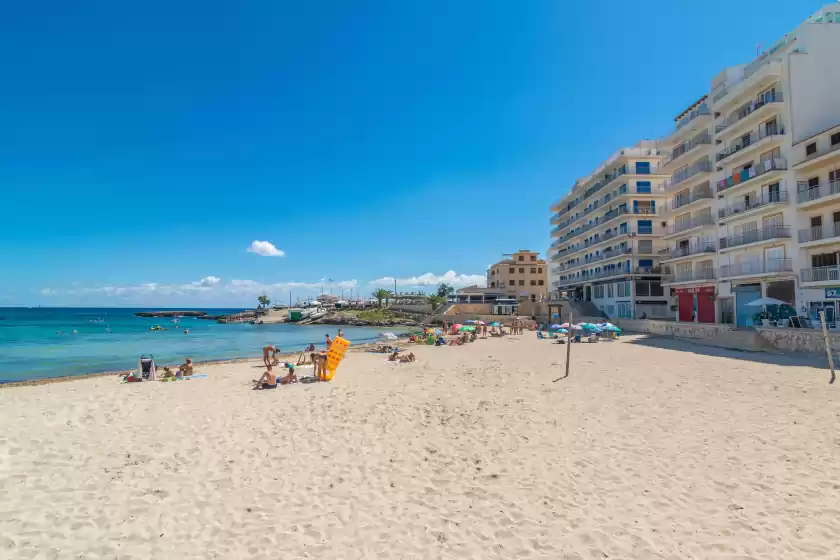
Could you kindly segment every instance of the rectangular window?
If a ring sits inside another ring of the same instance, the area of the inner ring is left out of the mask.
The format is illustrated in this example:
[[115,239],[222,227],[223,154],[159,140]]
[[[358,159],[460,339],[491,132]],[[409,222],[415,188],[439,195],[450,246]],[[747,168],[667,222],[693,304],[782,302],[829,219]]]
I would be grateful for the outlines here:
[[639,254],[653,254],[653,240],[640,240],[638,243],[638,250]]
[[530,267],[530,272],[531,274],[535,274],[536,272],[536,268],[532,267],[531,269]]
[[831,147],[840,144],[840,132],[834,134],[832,134],[830,138]]
[[542,272],[542,268],[540,267],[538,267],[537,271],[540,275]]
[[519,280],[519,286],[524,286],[524,280]]
[[532,286],[536,286],[536,281],[534,280],[530,280],[530,285]]
[[652,227],[652,220],[639,220],[637,224],[638,234],[653,234]]
[[643,174],[650,174],[651,170],[650,166],[650,162],[636,162],[635,166],[636,168],[636,174],[642,175]]
[[644,194],[645,193],[651,193],[651,181],[638,181],[636,184],[636,192]]
[[532,255],[531,257],[530,255],[530,261],[534,262],[535,260],[536,262],[536,256]]
[[642,281],[638,280],[635,282],[636,292],[636,296],[639,297],[650,296],[650,283],[647,281]]
[[814,142],[807,145],[806,146],[806,156],[814,155],[817,151],[817,146],[816,142]]
[[538,280],[538,284],[539,286],[543,286],[544,285],[544,281],[542,280]]
[[519,261],[524,261],[524,257],[523,255],[519,255],[518,258]]
[[653,260],[649,259],[640,259],[639,262],[639,267],[644,269],[653,267]]
[[606,286],[607,294],[607,298],[611,298],[615,297],[614,295],[615,285],[613,284],[607,284]]
[[510,268],[509,271],[510,274],[514,274],[516,269],[514,268]]
[[522,273],[520,274],[524,273],[524,268],[519,268],[519,273]]

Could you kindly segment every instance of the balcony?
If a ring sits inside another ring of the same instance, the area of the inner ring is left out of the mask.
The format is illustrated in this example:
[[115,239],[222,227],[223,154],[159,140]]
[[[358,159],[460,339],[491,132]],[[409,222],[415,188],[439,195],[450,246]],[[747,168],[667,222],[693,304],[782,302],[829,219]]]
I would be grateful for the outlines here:
[[766,94],[760,98],[752,101],[740,108],[732,114],[722,123],[715,126],[716,133],[720,133],[735,124],[746,118],[766,105],[783,102],[783,96],[781,92],[775,92]]
[[689,179],[703,173],[712,172],[712,165],[709,159],[705,158],[684,169],[681,170],[674,174],[663,183],[663,189],[665,190],[673,188],[680,184],[685,182]]
[[706,241],[697,241],[694,243],[681,245],[676,247],[672,250],[667,249],[659,253],[664,258],[671,259],[675,259],[687,256],[694,255],[713,253],[717,250],[715,242],[710,240]]
[[823,267],[800,269],[800,280],[802,283],[811,282],[836,282],[840,281],[840,267],[836,266],[829,266],[827,267]]
[[747,202],[742,201],[718,210],[718,215],[720,220],[731,218],[740,214],[770,205],[781,204],[785,204],[789,201],[787,190],[778,190],[780,191],[770,192]]
[[769,138],[781,136],[785,135],[785,130],[783,126],[762,127],[740,138],[732,145],[728,148],[717,153],[715,161],[720,162],[733,155],[758,145],[760,141]]
[[824,228],[821,226],[814,226],[810,228],[798,231],[798,243],[808,243],[835,239],[840,237],[840,222],[836,222],[831,226],[827,226]]
[[810,186],[806,181],[801,181],[797,183],[797,203],[802,204],[830,196],[840,194],[840,179],[826,184],[819,184],[815,186]]
[[655,266],[653,267],[637,267],[633,268],[633,274],[644,275],[666,275],[670,272],[668,268],[659,266]]
[[669,226],[668,227],[665,235],[673,235],[699,227],[715,224],[710,214],[704,214]]
[[720,239],[719,248],[723,250],[759,242],[780,239],[791,238],[791,228],[788,226],[772,226],[761,229],[757,229],[748,231],[741,234]]
[[705,130],[704,132],[672,149],[670,154],[667,159],[663,162],[662,166],[664,167],[669,165],[687,153],[691,152],[695,147],[702,145],[711,145],[711,135]]
[[717,183],[717,193],[719,194],[724,191],[747,183],[756,178],[775,171],[784,170],[788,170],[787,162],[784,158],[779,157],[763,161],[754,167],[745,169],[722,180]]
[[710,116],[710,110],[704,102],[702,105],[688,114],[684,116],[677,122],[676,126],[676,130],[679,130],[687,125],[696,119],[703,116]]
[[701,200],[708,199],[713,199],[715,196],[711,189],[705,188],[707,189],[698,190],[688,196],[675,196],[675,198],[667,204],[666,208],[670,211],[675,211]]
[[[835,145],[830,145],[826,148],[816,151],[811,154],[807,154],[796,163],[793,167],[798,167],[810,161],[812,161],[837,151],[840,150],[840,143],[833,144]],[[805,140],[801,143],[807,143]]]
[[720,278],[729,278],[733,277],[792,272],[792,259],[769,259],[763,262],[761,261],[752,261],[720,266]]
[[716,278],[715,270],[712,268],[700,268],[700,269],[684,272],[678,271],[673,274],[667,276],[663,279],[663,283],[667,284],[682,283],[712,280]]

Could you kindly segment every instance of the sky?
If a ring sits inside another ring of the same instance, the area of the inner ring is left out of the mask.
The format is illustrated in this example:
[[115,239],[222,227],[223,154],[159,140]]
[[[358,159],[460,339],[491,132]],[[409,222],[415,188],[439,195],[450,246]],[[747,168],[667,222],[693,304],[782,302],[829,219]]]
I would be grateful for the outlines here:
[[618,148],[669,133],[675,116],[707,91],[712,78],[727,66],[747,62],[827,2],[823,0],[660,0],[567,2],[558,0],[297,1],[259,0],[234,3],[215,0],[127,3],[101,0],[78,2],[32,0],[8,4],[0,21],[0,278],[0,305],[191,306],[252,306],[263,291],[277,301],[309,297],[323,291],[366,296],[379,286],[428,291],[442,281],[457,285],[482,283],[487,265],[520,248],[545,252],[549,244],[549,205]]

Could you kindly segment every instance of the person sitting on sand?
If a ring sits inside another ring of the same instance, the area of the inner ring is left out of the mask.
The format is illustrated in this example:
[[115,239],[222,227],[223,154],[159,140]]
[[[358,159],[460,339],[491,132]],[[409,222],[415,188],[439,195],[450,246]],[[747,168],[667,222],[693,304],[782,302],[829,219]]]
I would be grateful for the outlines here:
[[180,366],[178,372],[179,376],[192,376],[194,372],[194,368],[192,360],[188,357],[185,361],[185,363]]
[[283,385],[293,383],[299,381],[295,373],[295,365],[287,362],[283,364],[283,367],[289,370],[288,374],[278,380],[279,384]]
[[399,360],[402,363],[414,362],[415,361],[415,357],[413,353],[410,353],[406,356],[400,357]]
[[266,372],[262,376],[259,380],[252,380],[255,384],[254,388],[255,390],[264,389],[275,389],[277,386],[277,379],[274,373],[271,365],[269,365]]
[[388,360],[392,362],[397,361],[399,352],[400,351],[396,350],[389,356]]
[[[264,363],[267,368],[269,368],[273,365],[279,365],[279,360],[277,360],[276,355],[279,351],[276,347],[272,345],[268,345],[263,348],[263,353]],[[271,360],[269,360],[269,353],[271,356]]]

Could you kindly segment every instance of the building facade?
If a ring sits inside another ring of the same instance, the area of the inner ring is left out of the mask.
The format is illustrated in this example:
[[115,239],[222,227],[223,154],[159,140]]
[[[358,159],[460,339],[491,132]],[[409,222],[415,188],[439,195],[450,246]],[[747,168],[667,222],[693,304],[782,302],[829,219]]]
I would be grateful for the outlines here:
[[837,255],[840,251],[840,118],[840,74],[824,70],[840,52],[840,4],[828,5],[751,62],[722,71],[712,82],[708,93],[676,118],[676,128],[662,142],[668,152],[662,169],[671,175],[663,186],[667,198],[664,215],[667,225],[663,262],[671,270],[665,282],[677,298],[676,320],[751,326],[760,307],[749,305],[763,295],[788,303],[788,313],[814,317],[822,309],[832,318],[837,317],[836,298],[840,298],[840,278]]
[[570,193],[553,205],[550,256],[552,267],[550,272],[552,289],[589,302],[612,317],[665,317],[672,313],[672,300],[662,287],[662,277],[667,271],[661,267],[663,243],[662,238],[667,231],[661,216],[665,199],[663,184],[668,178],[663,172],[664,154],[657,142],[644,141],[633,147],[619,150],[589,175],[576,181]]
[[548,283],[549,274],[546,261],[540,258],[539,253],[527,250],[520,250],[514,253],[504,255],[506,258],[490,266],[487,271],[487,288],[491,291],[518,300],[527,300],[532,302],[543,301],[547,296],[549,288]]

